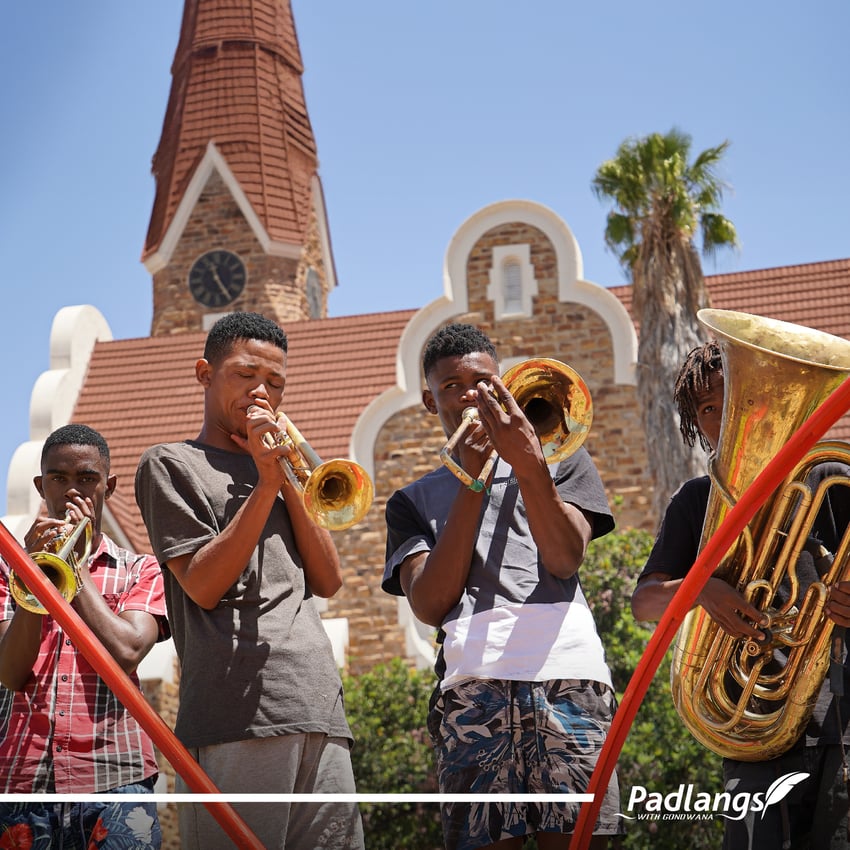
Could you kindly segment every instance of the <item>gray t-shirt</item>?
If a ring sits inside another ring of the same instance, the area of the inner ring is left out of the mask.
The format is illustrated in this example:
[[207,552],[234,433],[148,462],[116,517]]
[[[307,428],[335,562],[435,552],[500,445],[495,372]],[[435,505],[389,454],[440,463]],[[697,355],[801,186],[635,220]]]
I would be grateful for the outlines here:
[[196,551],[224,530],[245,501],[259,478],[251,455],[221,450],[192,441],[153,446],[142,455],[136,477],[136,497],[155,553],[163,569],[169,620],[181,664],[180,701],[175,733],[185,746],[198,747],[253,738],[319,731],[333,737],[352,737],[344,715],[342,688],[330,643],[307,585],[283,497],[277,497],[258,544],[241,575],[213,610],[205,610],[190,599],[166,565],[169,560]]
[[[544,568],[530,528],[523,498],[512,468],[500,459],[495,468],[488,493],[484,495],[466,586],[457,604],[444,618],[438,640],[445,645],[435,668],[444,685],[463,676],[541,680],[549,678],[584,678],[610,682],[602,647],[577,574],[563,580]],[[386,506],[387,536],[386,560],[382,588],[390,594],[403,595],[398,572],[402,563],[411,555],[432,550],[446,523],[461,483],[449,470],[442,466],[393,494]],[[594,539],[613,530],[614,523],[600,477],[588,453],[582,448],[571,457],[548,468],[561,498],[581,509],[591,519]],[[557,675],[548,675],[557,667]]]

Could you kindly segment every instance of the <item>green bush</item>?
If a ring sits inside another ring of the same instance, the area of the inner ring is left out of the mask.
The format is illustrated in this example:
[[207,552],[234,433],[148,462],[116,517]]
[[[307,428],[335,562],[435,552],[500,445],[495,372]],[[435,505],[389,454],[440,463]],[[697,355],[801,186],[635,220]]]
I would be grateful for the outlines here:
[[[363,675],[344,677],[347,713],[356,741],[352,759],[359,793],[436,793],[434,755],[426,729],[428,702],[435,683],[433,672],[412,670],[398,658]],[[640,706],[617,765],[624,811],[632,786],[642,785],[665,794],[677,790],[680,784],[693,783],[698,789],[709,791],[722,785],[720,759],[697,743],[686,730],[672,704],[669,691],[669,650]],[[602,639],[617,693],[621,697],[652,633],[652,624],[637,623],[631,614],[630,599],[637,575],[644,564],[653,540],[649,534],[637,530],[609,534],[592,544],[579,574]],[[361,805],[367,850],[434,850],[443,846],[437,804],[395,803]],[[706,850],[720,846],[723,827],[720,818],[706,821],[627,821],[622,850],[681,850]],[[536,846],[529,840],[526,850]]]
[[[685,728],[673,705],[669,687],[670,653],[668,649],[638,710],[619,759],[617,769],[621,793],[621,810],[625,810],[631,788],[638,784],[665,794],[677,790],[680,784],[692,783],[700,790],[709,791],[722,788],[721,759],[698,743]],[[611,534],[592,542],[580,572],[583,589],[594,614],[618,697],[622,696],[652,634],[653,624],[637,623],[631,613],[630,599],[637,577],[649,553],[653,538],[646,532],[631,530]],[[683,847],[696,850],[720,847],[723,829],[722,818],[704,821],[627,821],[623,850],[679,850]]]
[[[434,757],[426,727],[429,700],[435,684],[433,671],[419,671],[408,668],[399,658],[378,666],[366,674],[344,677],[347,716],[356,740],[351,756],[359,794],[402,793],[437,793]],[[367,850],[434,850],[443,846],[438,804],[406,803],[361,804]]]

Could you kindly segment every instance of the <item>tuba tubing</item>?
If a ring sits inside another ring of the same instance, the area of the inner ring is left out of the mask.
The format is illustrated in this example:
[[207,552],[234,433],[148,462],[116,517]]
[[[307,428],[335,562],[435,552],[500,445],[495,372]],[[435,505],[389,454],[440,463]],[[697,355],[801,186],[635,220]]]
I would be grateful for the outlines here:
[[[796,573],[797,560],[809,537],[818,511],[831,486],[850,486],[850,478],[830,475],[813,493],[805,480],[814,467],[829,460],[850,464],[850,445],[827,441],[816,444],[754,515],[747,527],[721,560],[714,574],[738,589],[768,617],[765,644],[729,636],[698,606],[687,613],[677,636],[671,667],[671,687],[674,703],[686,727],[700,743],[720,755],[742,761],[762,761],[784,753],[796,742],[809,720],[828,669],[833,624],[824,609],[832,585],[850,576],[850,531],[846,531],[825,574],[807,588],[799,600],[800,581]],[[701,551],[729,511],[774,456],[850,372],[850,341],[796,325],[733,311],[701,310],[697,318],[717,339],[721,349],[725,386],[723,415],[719,443],[709,462],[711,486],[700,545]],[[787,590],[787,601],[778,595],[781,586]]]

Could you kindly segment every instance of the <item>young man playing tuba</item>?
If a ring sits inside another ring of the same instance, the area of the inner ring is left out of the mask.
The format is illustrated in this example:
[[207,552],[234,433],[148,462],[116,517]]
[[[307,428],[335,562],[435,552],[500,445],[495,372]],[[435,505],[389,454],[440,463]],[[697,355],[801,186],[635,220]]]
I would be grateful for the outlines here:
[[[763,761],[723,760],[725,788],[731,793],[764,793],[777,778],[794,773],[808,774],[779,803],[737,819],[724,820],[724,850],[768,850],[772,848],[826,848],[844,850],[850,848],[845,748],[850,742],[850,672],[842,628],[832,688],[829,675],[820,690],[814,712],[802,736],[783,754]],[[631,601],[635,619],[653,622],[661,617],[697,557],[711,485],[708,475],[689,480],[673,495]],[[717,449],[723,414],[724,380],[720,347],[713,341],[691,351],[681,369],[674,392],[684,441],[692,447],[698,439],[705,450]],[[797,599],[801,599],[807,585],[822,575],[826,559],[822,552],[835,553],[850,519],[850,481],[829,488],[810,534],[815,546],[802,550],[796,567],[802,579]],[[764,613],[721,577],[711,576],[696,601],[725,632],[733,637],[764,641],[766,623]],[[839,627],[850,625],[850,581],[833,585],[825,611]],[[806,482],[812,490],[829,475],[850,476],[847,465],[829,462],[814,467]],[[788,598],[788,585],[781,587],[774,605]]]

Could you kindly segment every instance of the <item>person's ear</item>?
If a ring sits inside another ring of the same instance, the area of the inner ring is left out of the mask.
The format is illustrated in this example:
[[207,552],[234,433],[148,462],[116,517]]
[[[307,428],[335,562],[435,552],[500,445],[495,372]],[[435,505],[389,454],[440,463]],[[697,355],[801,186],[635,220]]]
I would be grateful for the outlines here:
[[43,487],[43,477],[40,475],[38,475],[33,478],[33,483],[37,491],[43,500],[45,497]]
[[428,412],[433,415],[437,415],[438,413],[437,407],[432,392],[427,388],[422,391],[422,398],[423,404]]
[[117,476],[111,473],[107,478],[105,494],[105,498],[107,499],[111,496],[114,491],[116,487],[117,481]]
[[213,371],[212,366],[206,359],[200,358],[195,365],[195,372],[197,381],[205,388],[208,388],[211,382],[212,372]]

